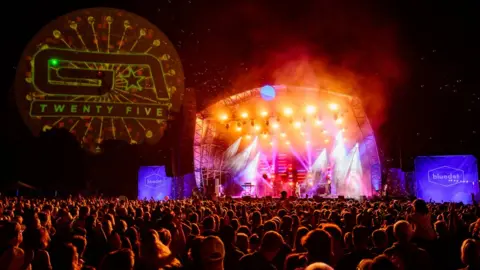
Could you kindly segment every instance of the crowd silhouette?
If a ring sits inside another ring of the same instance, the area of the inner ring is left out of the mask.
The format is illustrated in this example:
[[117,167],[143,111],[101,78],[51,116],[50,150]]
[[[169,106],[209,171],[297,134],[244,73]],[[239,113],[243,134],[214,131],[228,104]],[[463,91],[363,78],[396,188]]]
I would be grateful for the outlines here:
[[274,270],[325,269],[353,270],[358,269],[480,269],[480,210],[472,195],[472,204],[426,202],[422,200],[378,200],[364,201],[333,199],[302,200],[296,199],[206,200],[195,198],[183,200],[124,200],[98,197],[40,198],[2,197],[0,203],[0,269],[98,269],[103,270],[142,269],[224,269],[241,270],[270,269]]

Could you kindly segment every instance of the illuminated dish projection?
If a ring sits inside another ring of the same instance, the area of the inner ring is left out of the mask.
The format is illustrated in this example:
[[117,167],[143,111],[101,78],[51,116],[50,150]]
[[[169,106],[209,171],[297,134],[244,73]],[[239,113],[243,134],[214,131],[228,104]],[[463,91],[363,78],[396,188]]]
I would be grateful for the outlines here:
[[17,104],[24,119],[35,135],[53,128],[65,128],[75,135],[84,147],[97,152],[102,141],[108,139],[125,140],[132,144],[144,142],[155,143],[160,139],[166,126],[169,111],[178,111],[180,107],[184,88],[184,76],[180,60],[174,47],[165,35],[155,26],[143,18],[125,11],[107,8],[95,8],[76,11],[60,17],[43,28],[30,42],[26,48],[17,69],[15,88]]

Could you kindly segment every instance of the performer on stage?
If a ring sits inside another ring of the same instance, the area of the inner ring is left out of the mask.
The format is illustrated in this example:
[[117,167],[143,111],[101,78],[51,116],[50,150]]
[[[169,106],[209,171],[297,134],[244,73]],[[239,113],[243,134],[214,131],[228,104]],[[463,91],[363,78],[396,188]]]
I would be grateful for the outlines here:
[[300,194],[301,196],[300,191],[300,185],[297,183],[295,183],[295,197],[299,198],[301,197]]
[[325,187],[326,195],[330,195],[331,193],[331,178],[328,174],[326,177],[327,182]]

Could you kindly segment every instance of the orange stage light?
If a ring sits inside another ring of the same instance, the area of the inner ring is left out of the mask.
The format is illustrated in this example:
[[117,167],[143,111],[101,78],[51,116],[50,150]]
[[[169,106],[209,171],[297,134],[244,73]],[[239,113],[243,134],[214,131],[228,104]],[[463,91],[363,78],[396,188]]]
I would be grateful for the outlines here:
[[297,121],[294,123],[294,127],[298,129],[299,128],[301,127],[301,122]]
[[224,121],[228,119],[228,115],[226,114],[222,114],[220,117],[220,119]]
[[262,128],[260,126],[256,125],[255,128],[256,131],[258,131]]
[[342,118],[338,118],[335,122],[335,123],[340,125],[341,124],[343,123],[343,119]]
[[241,117],[245,119],[248,118],[248,113],[247,112],[243,112],[242,114],[241,112]]
[[319,126],[322,125],[322,121],[320,120],[316,120],[315,123],[315,125]]
[[251,139],[251,135],[246,135],[246,139],[249,139],[247,140]]
[[330,103],[328,106],[330,110],[335,111],[337,111],[339,109],[339,105],[334,103]]
[[279,135],[282,137],[286,137],[286,133],[283,132]]
[[308,105],[306,108],[306,113],[310,115],[316,112],[316,107],[311,105]]
[[277,123],[275,123],[271,126],[275,129],[278,129],[279,128],[279,124]]
[[238,132],[242,131],[242,128],[240,127],[236,127],[236,131]]
[[291,116],[293,114],[293,110],[292,109],[287,107],[287,108],[284,109],[284,114],[287,116]]
[[262,111],[261,114],[262,117],[264,117],[268,116],[268,112],[266,111]]

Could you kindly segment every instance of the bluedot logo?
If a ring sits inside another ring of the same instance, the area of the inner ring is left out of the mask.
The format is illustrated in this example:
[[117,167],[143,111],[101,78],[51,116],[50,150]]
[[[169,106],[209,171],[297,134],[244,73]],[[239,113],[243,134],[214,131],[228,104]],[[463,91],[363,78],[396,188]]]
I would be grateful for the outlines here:
[[446,187],[455,185],[463,183],[468,183],[468,180],[464,179],[464,171],[460,169],[455,168],[448,166],[443,166],[428,171],[428,178],[429,182],[437,184]]
[[156,188],[162,185],[165,181],[165,177],[161,175],[157,174],[152,174],[145,177],[145,186],[146,186],[150,188]]

